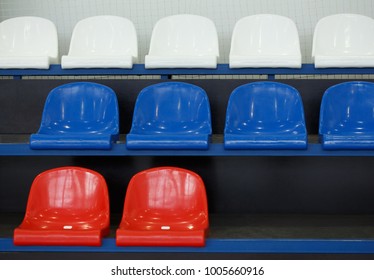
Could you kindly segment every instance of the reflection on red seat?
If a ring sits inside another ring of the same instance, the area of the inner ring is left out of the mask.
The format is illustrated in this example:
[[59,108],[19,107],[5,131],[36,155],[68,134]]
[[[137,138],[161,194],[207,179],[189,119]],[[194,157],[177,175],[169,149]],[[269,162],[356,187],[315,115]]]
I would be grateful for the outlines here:
[[105,180],[100,174],[88,169],[77,167],[62,167],[46,171],[38,175],[35,179],[31,187],[25,216],[23,221],[19,227],[14,230],[14,245],[76,245],[97,246],[101,245],[101,238],[109,233],[109,201],[107,187]]
[[208,215],[206,194],[204,184],[201,178],[195,173],[184,169],[172,167],[159,167],[140,172],[133,177],[130,182],[127,190],[122,220],[116,236],[116,242],[118,246],[205,246],[205,237],[208,227]]

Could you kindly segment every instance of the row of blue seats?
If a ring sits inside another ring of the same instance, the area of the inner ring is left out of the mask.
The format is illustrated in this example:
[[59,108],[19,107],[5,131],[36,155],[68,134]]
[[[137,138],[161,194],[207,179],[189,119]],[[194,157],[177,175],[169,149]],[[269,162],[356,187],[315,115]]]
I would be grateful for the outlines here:
[[[300,94],[295,88],[282,83],[265,81],[249,83],[238,87],[231,94],[227,108],[224,135],[224,149],[306,149],[308,140],[302,100]],[[206,92],[198,86],[181,82],[165,82],[148,86],[141,91],[136,100],[131,129],[126,136],[126,145],[128,149],[208,149],[212,131],[210,105]],[[39,131],[30,137],[30,149],[111,149],[113,143],[119,139],[119,117],[117,96],[111,88],[100,84],[88,82],[74,82],[57,87],[50,92],[46,101]],[[324,149],[374,149],[374,83],[366,82],[345,82],[333,86],[326,90],[321,103],[319,130],[320,139]]]

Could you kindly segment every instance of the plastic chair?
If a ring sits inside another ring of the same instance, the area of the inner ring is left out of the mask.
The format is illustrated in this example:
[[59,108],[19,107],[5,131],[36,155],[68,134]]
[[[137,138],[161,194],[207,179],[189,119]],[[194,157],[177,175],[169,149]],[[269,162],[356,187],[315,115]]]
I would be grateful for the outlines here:
[[50,92],[45,103],[41,124],[38,132],[30,136],[30,147],[33,149],[110,149],[113,141],[117,141],[119,134],[119,117],[117,99],[116,95],[113,90],[106,86],[94,83],[86,82],[76,82],[57,87]]
[[204,183],[200,177],[195,173],[184,169],[172,167],[159,167],[140,172],[133,177],[128,186],[124,206],[123,216],[119,228],[116,233],[116,244],[119,246],[205,246],[205,237],[209,226],[208,217],[207,201]]
[[316,25],[314,33],[312,55],[314,62],[316,68],[341,67],[374,67],[374,19],[362,15],[350,14],[338,14],[322,18]]
[[347,82],[338,84],[327,89],[322,99],[320,112],[319,129],[319,134],[323,149],[329,150],[344,149],[374,149],[374,83],[368,82]]
[[234,28],[231,42],[231,46],[229,58],[229,64],[230,68],[261,67],[276,67],[301,68],[301,56],[298,32],[295,23],[290,19],[283,16],[267,14],[261,14],[241,18],[236,24]]
[[307,135],[302,102],[299,92],[294,88],[288,85],[274,82],[255,82],[240,86],[233,91],[228,102],[224,135],[224,145],[225,149],[306,149],[307,145]]
[[37,17],[16,17],[4,21],[0,23],[0,68],[7,69],[21,69],[25,68],[48,69],[50,65],[58,62],[58,39],[56,27],[52,22],[46,19]]
[[143,89],[140,93],[136,101],[130,133],[128,134],[126,143],[128,149],[208,149],[209,142],[209,138],[212,132],[209,101],[205,91],[200,87],[190,84],[179,82],[167,82],[150,86]]
[[219,55],[218,38],[217,32],[214,23],[209,19],[201,16],[193,15],[174,15],[159,20],[155,25],[152,33],[149,54],[145,56],[145,68],[216,68]]
[[84,246],[100,246],[102,237],[109,233],[109,201],[107,187],[106,183],[103,177],[98,173],[88,169],[77,167],[60,167],[43,172],[36,177],[33,182],[30,191],[25,216],[21,225],[14,230],[14,245],[62,245],[69,246],[73,245]]
[[133,68],[133,62],[137,60],[138,55],[137,36],[135,28],[132,22],[126,18],[114,16],[96,16],[84,19],[78,22],[74,28],[70,44],[69,54],[62,57],[61,67],[64,69],[79,68]]

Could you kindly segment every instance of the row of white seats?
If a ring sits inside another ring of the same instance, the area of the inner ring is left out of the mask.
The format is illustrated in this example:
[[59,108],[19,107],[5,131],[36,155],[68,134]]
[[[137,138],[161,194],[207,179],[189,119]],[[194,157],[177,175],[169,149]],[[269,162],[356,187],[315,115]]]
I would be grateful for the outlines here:
[[[291,68],[300,68],[302,64],[298,32],[295,23],[289,18],[277,15],[262,14],[245,17],[236,22],[232,35],[229,62],[230,68],[284,67]],[[155,24],[152,34],[149,52],[145,57],[145,68],[216,68],[219,55],[218,37],[215,25],[210,19],[195,15],[176,15],[163,18]],[[132,68],[138,57],[137,34],[133,23],[126,18],[114,16],[96,16],[80,20],[74,28],[70,44],[69,53],[61,58],[62,69],[81,68]],[[374,67],[374,19],[366,16],[354,14],[338,14],[322,18],[316,25],[314,33],[312,55],[316,68],[337,67]],[[16,68],[20,69],[29,68],[48,69],[50,65],[58,63],[58,37],[55,25],[47,19],[36,17],[19,17],[6,20],[0,23],[0,68],[7,69]]]

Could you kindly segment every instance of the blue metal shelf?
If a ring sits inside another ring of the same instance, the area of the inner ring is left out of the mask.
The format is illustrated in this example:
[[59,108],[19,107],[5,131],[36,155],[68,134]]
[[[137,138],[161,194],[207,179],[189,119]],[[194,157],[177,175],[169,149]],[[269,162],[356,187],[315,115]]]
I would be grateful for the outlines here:
[[135,64],[132,69],[107,69],[103,68],[83,69],[62,69],[59,64],[53,64],[50,68],[45,70],[41,69],[0,69],[0,76],[14,76],[20,78],[23,76],[67,76],[102,75],[159,75],[163,76],[176,75],[267,75],[271,76],[276,75],[312,75],[357,74],[374,74],[374,68],[324,68],[316,69],[313,64],[303,64],[301,69],[283,68],[248,68],[230,69],[228,64],[219,64],[216,69],[205,69],[201,68],[187,69],[145,69],[144,64]]
[[328,239],[207,239],[205,247],[125,247],[120,247],[116,246],[114,238],[104,238],[102,246],[97,247],[71,246],[14,246],[12,238],[0,238],[0,252],[81,252],[122,253],[168,253],[172,252],[179,253],[279,253],[293,253],[338,254],[374,254],[374,240],[350,240]]
[[125,144],[114,144],[112,150],[31,150],[28,143],[14,144],[12,143],[8,144],[0,144],[0,156],[236,156],[234,157],[243,156],[301,156],[305,157],[314,156],[328,156],[332,157],[343,156],[370,156],[370,157],[374,156],[374,150],[341,150],[331,151],[323,150],[321,144],[309,144],[307,150],[225,150],[222,143],[210,144],[210,148],[207,150],[128,150]]

